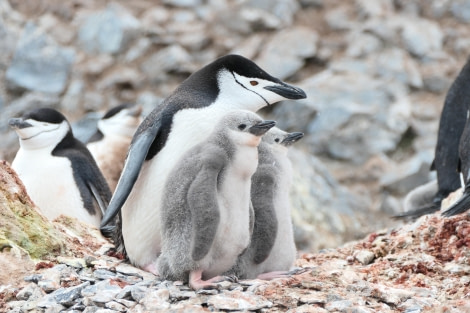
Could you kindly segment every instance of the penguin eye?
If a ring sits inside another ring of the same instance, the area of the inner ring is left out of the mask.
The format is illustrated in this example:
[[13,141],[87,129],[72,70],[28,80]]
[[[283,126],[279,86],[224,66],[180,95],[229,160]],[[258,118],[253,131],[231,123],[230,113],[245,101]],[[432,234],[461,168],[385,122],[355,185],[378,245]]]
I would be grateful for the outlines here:
[[238,127],[239,130],[244,130],[246,127],[246,125],[244,124],[240,124]]
[[258,85],[258,82],[254,80],[250,81],[250,83],[253,87],[254,86]]

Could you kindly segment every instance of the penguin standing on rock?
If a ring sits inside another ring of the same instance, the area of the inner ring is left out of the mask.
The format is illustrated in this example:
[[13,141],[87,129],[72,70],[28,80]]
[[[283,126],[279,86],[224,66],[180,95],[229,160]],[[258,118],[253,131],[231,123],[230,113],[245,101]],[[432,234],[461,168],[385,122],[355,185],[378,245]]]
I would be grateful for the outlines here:
[[[207,139],[220,119],[228,112],[241,109],[254,112],[263,107],[285,99],[301,99],[306,97],[306,93],[300,89],[287,84],[271,76],[251,61],[239,55],[227,55],[216,60],[189,76],[159,107],[154,109],[144,120],[137,130],[131,143],[125,165],[114,194],[101,224],[102,230],[120,211],[122,215],[122,230],[117,227],[116,232],[122,232],[123,241],[128,257],[133,264],[153,273],[157,273],[155,261],[160,253],[162,245],[160,219],[162,200],[169,173],[188,150]],[[122,243],[117,242],[116,246],[122,249]]]
[[252,177],[251,198],[255,217],[253,233],[250,244],[246,251],[238,258],[237,263],[232,270],[228,272],[242,279],[253,279],[257,278],[268,280],[287,275],[296,258],[296,248],[294,238],[290,207],[289,194],[292,181],[292,165],[287,155],[288,147],[302,138],[304,134],[299,132],[289,133],[274,127],[264,136],[258,148],[259,154],[258,168]]
[[220,275],[232,267],[238,257],[249,244],[251,231],[250,222],[253,214],[250,210],[250,195],[251,177],[256,170],[258,157],[257,147],[261,140],[262,135],[275,125],[275,121],[264,121],[254,113],[247,111],[236,111],[229,113],[220,120],[212,133],[206,140],[187,151],[170,173],[164,192],[161,217],[162,231],[162,251],[158,261],[158,270],[163,279],[188,281],[193,290],[210,286],[222,279]]
[[137,128],[142,120],[141,115],[143,107],[133,104],[128,103],[120,105],[109,110],[105,114],[97,123],[97,132],[91,137],[87,143],[87,147],[95,159],[100,169],[108,182],[111,191],[114,191],[120,176],[131,140]]
[[[442,200],[446,198],[450,193],[461,187],[461,179],[458,171],[459,163],[459,147],[460,139],[464,130],[467,118],[467,112],[470,107],[470,58],[460,72],[447,93],[442,113],[440,119],[438,135],[434,160],[430,170],[436,170],[437,174],[437,191],[435,185],[431,184],[424,188],[414,190],[411,196],[419,200],[408,198],[408,203],[420,203],[419,199],[428,198],[433,200],[418,207],[412,207],[407,211],[394,217],[398,219],[417,218],[423,215],[433,213],[440,210]],[[434,192],[434,197],[430,197],[429,194]],[[464,173],[464,177],[468,174]]]
[[12,163],[12,167],[24,184],[29,195],[47,218],[51,220],[62,214],[70,216],[95,226],[99,227],[102,215],[111,197],[111,192],[104,178],[92,156],[84,144],[74,137],[69,123],[63,115],[54,109],[46,108],[40,108],[27,113],[20,118],[13,118],[9,120],[9,125],[15,130],[19,137],[20,147]]

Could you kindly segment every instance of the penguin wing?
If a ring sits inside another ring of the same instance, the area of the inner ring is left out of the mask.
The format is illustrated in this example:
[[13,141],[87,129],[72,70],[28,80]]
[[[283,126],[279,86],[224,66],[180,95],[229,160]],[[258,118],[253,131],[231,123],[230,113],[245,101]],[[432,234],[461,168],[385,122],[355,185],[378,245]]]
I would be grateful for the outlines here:
[[151,146],[158,134],[161,126],[161,119],[158,118],[154,120],[148,118],[141,124],[136,132],[130,145],[127,157],[119,180],[108,207],[101,221],[100,230],[104,230],[106,225],[118,214],[122,206],[127,199],[136,181]]
[[95,207],[95,200],[98,205],[102,213],[105,211],[111,197],[111,191],[104,177],[92,156],[86,148],[77,149],[65,149],[56,153],[57,156],[67,157],[71,162],[75,181],[80,192],[85,209],[92,215],[96,214]]
[[209,159],[202,160],[204,162],[188,190],[187,199],[191,213],[192,231],[191,254],[193,260],[198,261],[205,257],[212,245],[219,224],[220,214],[218,204],[218,196],[217,187],[219,175],[227,158],[219,153],[213,153],[208,151]]
[[275,172],[272,166],[264,165],[259,165],[257,170],[252,179],[251,198],[254,210],[255,218],[254,227],[250,247],[254,251],[253,260],[256,264],[262,263],[269,255],[274,245],[277,233],[278,223],[275,210],[274,198],[275,194]]

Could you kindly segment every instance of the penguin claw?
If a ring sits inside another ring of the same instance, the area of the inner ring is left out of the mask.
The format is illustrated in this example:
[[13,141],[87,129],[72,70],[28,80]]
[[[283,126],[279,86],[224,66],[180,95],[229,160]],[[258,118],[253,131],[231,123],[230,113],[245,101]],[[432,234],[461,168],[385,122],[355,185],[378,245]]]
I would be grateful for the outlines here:
[[223,281],[226,281],[234,283],[238,283],[239,280],[237,276],[235,275],[229,275],[227,276],[223,276]]

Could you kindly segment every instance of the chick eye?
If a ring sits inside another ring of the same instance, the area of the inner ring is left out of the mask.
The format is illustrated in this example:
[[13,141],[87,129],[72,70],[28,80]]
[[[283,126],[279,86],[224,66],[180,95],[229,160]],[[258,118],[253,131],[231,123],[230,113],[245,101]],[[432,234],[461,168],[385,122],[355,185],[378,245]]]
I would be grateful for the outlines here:
[[244,124],[240,124],[238,127],[239,130],[244,130],[246,127],[246,125]]
[[279,143],[280,141],[279,137],[278,139],[277,137],[275,140],[276,143]]
[[258,82],[254,80],[250,81],[250,83],[253,87],[254,86],[258,85]]

